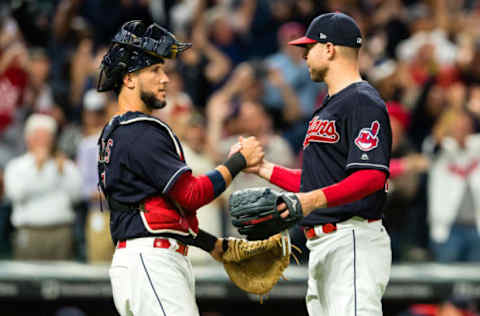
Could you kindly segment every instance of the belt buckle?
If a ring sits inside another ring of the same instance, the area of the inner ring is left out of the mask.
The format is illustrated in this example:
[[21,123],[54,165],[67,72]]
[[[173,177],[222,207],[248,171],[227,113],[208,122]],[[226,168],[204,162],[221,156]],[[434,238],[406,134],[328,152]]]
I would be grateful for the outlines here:
[[307,239],[311,239],[315,237],[316,237],[316,233],[315,232],[314,227],[312,227],[304,229],[304,233]]
[[156,248],[170,248],[171,244],[169,240],[168,239],[160,238],[155,238],[154,240],[153,247]]
[[178,242],[177,241],[178,249],[177,247],[176,251],[185,256],[187,256],[188,252],[188,246],[182,243]]
[[327,223],[327,224],[322,225],[322,229],[323,233],[327,234],[330,233],[331,233],[337,230],[337,228],[336,224],[331,223]]
[[170,240],[166,238],[156,238],[154,241],[154,248],[162,248],[171,249],[185,256],[187,256],[188,252],[188,246],[182,243],[177,240],[171,240],[174,242],[170,242]]

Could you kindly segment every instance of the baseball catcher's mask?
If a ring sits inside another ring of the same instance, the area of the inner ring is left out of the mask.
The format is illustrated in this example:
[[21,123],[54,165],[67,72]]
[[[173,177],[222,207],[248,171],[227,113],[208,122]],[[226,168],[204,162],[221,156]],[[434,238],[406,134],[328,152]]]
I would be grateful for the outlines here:
[[165,59],[173,59],[193,45],[190,43],[184,43],[177,40],[173,34],[164,28],[154,23],[147,27],[139,20],[133,20],[125,23],[114,37],[111,46],[102,61],[100,75],[97,86],[97,91],[119,90],[124,75],[158,63],[163,63]]

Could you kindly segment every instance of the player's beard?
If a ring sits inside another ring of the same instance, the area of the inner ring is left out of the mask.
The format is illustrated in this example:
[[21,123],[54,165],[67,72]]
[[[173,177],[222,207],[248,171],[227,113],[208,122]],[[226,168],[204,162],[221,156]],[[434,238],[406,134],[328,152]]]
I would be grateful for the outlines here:
[[159,109],[161,109],[166,106],[166,100],[160,100],[153,94],[155,93],[142,91],[140,93],[140,97],[141,99],[147,107],[148,108],[152,110]]
[[318,69],[312,68],[311,67],[311,71],[310,76],[313,82],[324,82],[328,69],[327,67],[323,67],[321,68],[316,68]]

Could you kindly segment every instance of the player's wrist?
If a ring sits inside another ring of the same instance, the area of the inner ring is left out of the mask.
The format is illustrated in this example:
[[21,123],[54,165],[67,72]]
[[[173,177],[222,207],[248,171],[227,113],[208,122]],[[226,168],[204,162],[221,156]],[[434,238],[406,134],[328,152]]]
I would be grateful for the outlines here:
[[260,166],[259,170],[259,174],[260,176],[268,181],[271,179],[275,166],[274,164],[266,160],[263,160],[262,164]]
[[299,193],[298,196],[302,206],[303,215],[306,216],[310,214],[313,211],[320,208],[324,208],[327,207],[327,199],[322,189],[317,189],[319,190],[312,191],[305,193]]
[[314,191],[316,193],[314,194],[315,200],[315,208],[326,208],[328,204],[328,201],[326,196],[323,190],[321,189]]
[[247,167],[247,161],[244,155],[240,152],[236,152],[227,159],[223,164],[228,170],[229,171],[232,178],[232,179],[240,172]]

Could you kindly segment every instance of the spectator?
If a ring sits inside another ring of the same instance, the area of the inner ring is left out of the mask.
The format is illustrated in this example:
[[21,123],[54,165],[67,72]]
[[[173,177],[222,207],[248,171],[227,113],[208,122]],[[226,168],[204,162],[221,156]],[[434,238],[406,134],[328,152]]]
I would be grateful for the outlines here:
[[269,111],[275,115],[276,128],[284,131],[284,135],[296,153],[300,150],[299,144],[301,144],[306,130],[306,125],[314,108],[316,106],[318,94],[325,90],[325,85],[316,83],[310,79],[307,67],[303,57],[304,52],[301,48],[287,44],[289,41],[301,37],[305,32],[305,28],[301,24],[294,22],[283,24],[279,29],[277,35],[280,51],[270,56],[266,60],[266,66],[269,73],[266,79],[264,101]]
[[[199,175],[209,171],[216,166],[216,163],[208,153],[206,145],[206,122],[202,115],[192,109],[188,109],[176,113],[169,122],[169,125],[175,130],[177,135],[182,142],[182,146],[185,157],[194,172],[193,175]],[[224,193],[211,203],[200,208],[197,213],[199,223],[205,231],[217,236],[224,236],[223,227],[223,211],[230,189],[227,189],[227,193]],[[189,256],[193,264],[205,264],[214,262],[213,258],[207,253],[195,247],[189,248]]]
[[2,102],[0,108],[0,133],[5,131],[10,124],[14,121],[16,110],[22,107],[28,80],[27,66],[29,58],[25,43],[24,43],[16,21],[12,18],[7,16],[4,20],[0,22],[0,95],[2,95]]
[[71,1],[63,0],[58,3],[53,19],[51,37],[49,47],[49,53],[52,58],[52,80],[51,84],[56,101],[63,109],[63,110],[71,120],[71,110],[73,105],[77,105],[83,91],[78,91],[78,87],[82,84],[82,76],[88,67],[84,65],[77,67],[80,62],[75,62],[79,59],[85,62],[89,57],[87,50],[91,47],[92,39],[92,32],[91,27],[84,18],[80,17],[79,12],[81,1],[75,0]]
[[5,187],[6,195],[13,203],[12,223],[16,230],[13,246],[14,259],[42,259],[46,260],[57,259],[72,259],[73,234],[72,227],[74,216],[72,204],[79,199],[79,192],[81,192],[81,180],[80,175],[75,165],[60,154],[54,154],[54,137],[56,129],[55,119],[41,114],[33,114],[27,121],[25,127],[25,139],[27,146],[27,153],[9,162],[5,171]]
[[[178,62],[178,67],[179,75],[185,83],[182,87],[184,91],[188,94],[197,108],[203,110],[211,93],[220,85],[231,70],[231,62],[228,56],[211,43],[208,37],[208,30],[203,12],[199,8],[195,15],[192,28],[192,48],[186,51],[185,54],[180,55]],[[199,2],[204,4],[204,1]]]
[[389,114],[392,131],[392,158],[390,166],[390,170],[389,191],[387,197],[387,202],[385,218],[385,225],[390,235],[392,246],[392,261],[409,260],[427,260],[427,252],[417,244],[413,236],[416,236],[411,233],[412,227],[416,229],[426,229],[420,227],[412,222],[413,217],[412,212],[417,199],[415,199],[420,183],[420,174],[426,171],[429,165],[429,160],[424,156],[417,153],[406,137],[406,132],[408,128],[410,117],[408,111],[404,109],[402,105],[395,102],[387,102],[387,109]]
[[82,179],[83,187],[82,192],[84,204],[88,215],[87,215],[85,224],[86,254],[88,262],[107,262],[111,260],[114,249],[109,230],[109,213],[105,210],[101,213],[100,203],[104,203],[103,198],[98,189],[98,174],[97,169],[98,147],[97,143],[101,131],[107,120],[106,115],[106,111],[108,100],[105,94],[92,89],[85,94],[83,104],[83,112],[82,137],[79,143],[76,158],[77,163]]
[[[232,117],[229,111],[229,104],[222,101],[220,97],[212,100],[208,107],[208,113],[209,129],[208,131],[209,151],[213,157],[218,161],[224,160],[227,156],[230,146],[237,143],[239,136],[255,136],[260,142],[264,149],[266,159],[289,167],[293,167],[295,163],[293,152],[285,139],[273,132],[271,119],[266,112],[261,104],[250,101],[244,101],[240,104],[236,114]],[[265,180],[252,174],[242,173],[237,176],[233,181],[231,185],[231,190],[234,191],[250,187],[272,187],[279,188]],[[228,116],[230,132],[233,134],[222,138],[222,130],[223,122],[227,120]],[[228,223],[226,235],[239,235],[232,225]]]
[[280,26],[291,19],[295,1],[289,0],[279,0],[275,1],[263,0],[254,0],[252,1],[241,1],[236,11],[239,13],[237,17],[244,35],[248,37],[250,46],[256,48],[248,50],[248,56],[250,59],[263,58],[274,53],[278,50],[278,45],[276,41],[276,32]]
[[[246,40],[242,34],[240,23],[235,23],[240,19],[235,16],[232,19],[232,13],[230,9],[224,6],[217,6],[208,10],[206,16],[207,30],[209,38],[211,38],[212,44],[216,46],[219,50],[229,58],[235,66],[247,60],[247,53],[246,51],[248,48],[245,42]],[[241,19],[239,20],[243,21],[246,19]]]
[[474,123],[470,114],[462,110],[452,109],[444,113],[435,127],[431,140],[437,144],[438,151],[434,156],[432,167],[429,174],[428,193],[428,210],[432,251],[436,261],[441,262],[468,261],[480,261],[480,237],[479,233],[480,221],[480,216],[478,212],[480,208],[480,161],[479,157],[480,149],[480,135],[474,133]]
[[418,84],[422,84],[427,80],[430,75],[435,74],[435,71],[447,65],[451,65],[455,62],[457,51],[457,46],[448,39],[448,23],[449,17],[446,5],[446,1],[436,1],[431,7],[424,3],[420,3],[413,5],[409,8],[409,15],[412,35],[397,46],[397,55],[401,61],[405,61],[410,63],[410,68]]
[[51,114],[54,106],[54,102],[52,90],[48,81],[50,70],[50,59],[46,51],[42,48],[32,48],[30,51],[30,59],[28,67],[29,75],[29,80],[28,93],[25,101],[25,105],[29,105],[32,111],[47,114]]
[[470,87],[470,95],[467,102],[467,109],[474,115],[477,120],[480,120],[480,84],[477,84]]
[[436,77],[431,77],[425,84],[421,93],[418,98],[412,113],[412,121],[409,130],[409,138],[417,151],[421,151],[422,145],[426,137],[432,133],[432,129],[440,115],[448,106],[445,89],[441,86],[440,86]]

